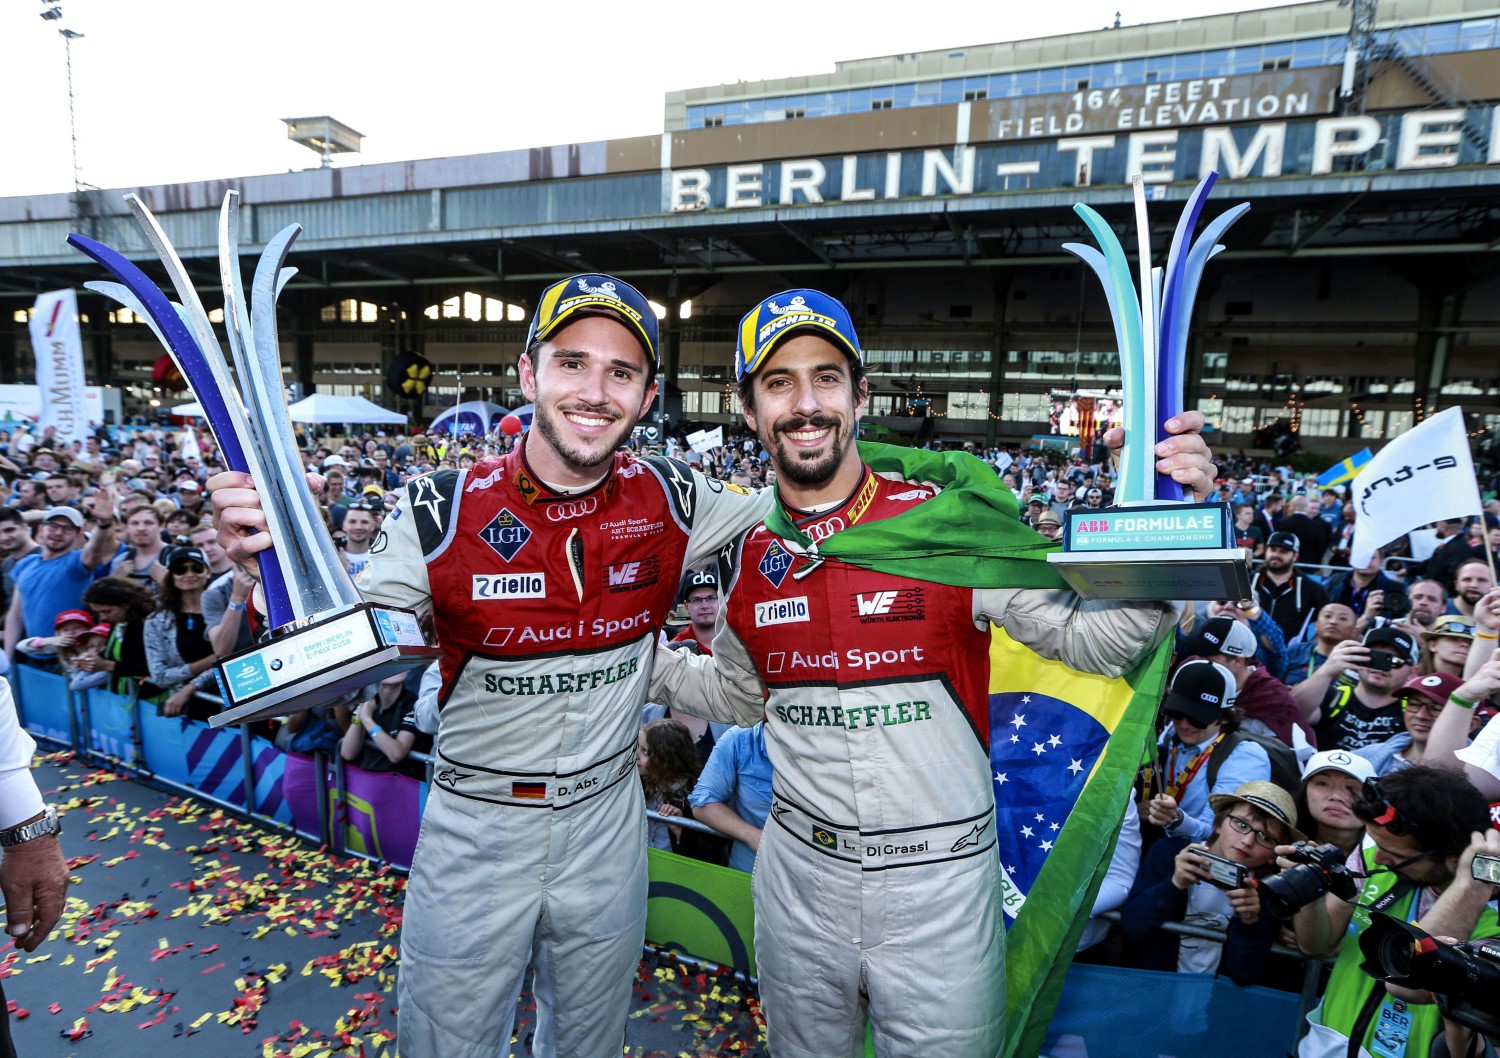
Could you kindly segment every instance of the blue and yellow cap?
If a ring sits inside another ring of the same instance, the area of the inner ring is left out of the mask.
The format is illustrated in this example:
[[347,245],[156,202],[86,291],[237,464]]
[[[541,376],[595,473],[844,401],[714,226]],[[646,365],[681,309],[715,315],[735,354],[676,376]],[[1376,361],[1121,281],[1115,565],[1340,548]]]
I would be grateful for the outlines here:
[[606,315],[617,319],[631,329],[646,351],[650,370],[653,375],[660,366],[658,321],[647,300],[636,288],[621,280],[602,274],[580,274],[553,284],[543,292],[531,321],[526,343],[528,349],[573,320],[591,315]]
[[808,289],[791,289],[764,299],[743,318],[738,329],[735,366],[737,382],[760,368],[778,342],[792,334],[812,329],[844,351],[857,363],[863,363],[856,331],[848,311],[840,301],[819,291]]

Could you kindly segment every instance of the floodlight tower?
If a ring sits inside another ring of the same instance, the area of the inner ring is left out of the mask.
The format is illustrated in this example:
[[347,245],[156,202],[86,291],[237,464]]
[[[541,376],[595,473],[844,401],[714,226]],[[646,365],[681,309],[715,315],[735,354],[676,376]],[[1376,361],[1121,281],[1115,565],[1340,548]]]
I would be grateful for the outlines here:
[[[81,194],[83,186],[78,158],[78,145],[76,123],[76,111],[71,52],[72,41],[83,38],[84,34],[67,27],[59,25],[58,32],[64,40],[65,46],[70,126],[70,134],[75,198]],[[42,19],[51,22],[60,22],[64,16],[61,7],[55,0],[42,0],[44,8],[40,15]]]

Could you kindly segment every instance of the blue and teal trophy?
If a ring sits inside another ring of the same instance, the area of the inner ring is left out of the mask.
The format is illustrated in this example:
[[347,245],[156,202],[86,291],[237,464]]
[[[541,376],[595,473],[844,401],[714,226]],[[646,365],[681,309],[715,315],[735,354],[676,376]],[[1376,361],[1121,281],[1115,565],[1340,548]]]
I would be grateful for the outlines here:
[[1228,503],[1190,503],[1177,482],[1155,470],[1154,445],[1167,436],[1162,424],[1184,410],[1186,353],[1193,303],[1207,260],[1224,248],[1217,240],[1251,207],[1244,202],[1211,221],[1197,240],[1191,238],[1217,174],[1211,172],[1195,187],[1177,225],[1165,269],[1153,268],[1143,180],[1139,174],[1132,178],[1138,236],[1138,291],[1126,254],[1111,228],[1098,213],[1082,202],[1074,206],[1100,247],[1071,243],[1062,247],[1082,259],[1101,281],[1108,300],[1120,354],[1125,440],[1118,465],[1114,505],[1103,509],[1074,509],[1065,513],[1062,551],[1048,557],[1071,587],[1089,598],[1132,600],[1241,599],[1250,596],[1249,551],[1235,545],[1233,520]]
[[236,370],[232,376],[207,312],[166,232],[136,195],[125,199],[166,270],[181,303],[174,303],[138,267],[114,249],[79,234],[70,235],[67,242],[106,268],[119,282],[91,282],[85,286],[118,302],[146,321],[191,386],[229,469],[249,473],[256,483],[274,547],[258,556],[268,640],[219,661],[214,668],[226,706],[209,721],[217,727],[349,700],[369,684],[436,659],[441,651],[428,645],[413,611],[363,601],[331,540],[306,480],[286,402],[276,332],[276,300],[295,270],[282,265],[301,226],[289,225],[268,242],[258,262],[247,304],[239,271],[238,192],[227,192],[220,215],[219,261],[225,327]]

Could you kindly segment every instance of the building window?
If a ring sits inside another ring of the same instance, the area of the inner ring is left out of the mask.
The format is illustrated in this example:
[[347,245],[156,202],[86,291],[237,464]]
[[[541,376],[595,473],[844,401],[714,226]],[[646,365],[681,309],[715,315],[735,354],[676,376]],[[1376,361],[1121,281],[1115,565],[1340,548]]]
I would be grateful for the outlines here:
[[1268,58],[1263,60],[1261,66],[1262,71],[1270,71],[1285,70],[1291,67],[1291,57],[1279,57],[1277,58]]
[[806,117],[806,107],[797,107],[795,108],[788,108],[784,110],[784,120],[790,120],[801,119]]
[[986,99],[988,95],[987,89],[975,89],[965,90],[964,95],[964,101],[969,102],[978,101]]
[[893,108],[894,102],[893,98],[878,98],[871,101],[871,110],[888,110]]
[[713,116],[711,117],[705,117],[703,123],[705,127],[722,127],[725,119],[721,116]]

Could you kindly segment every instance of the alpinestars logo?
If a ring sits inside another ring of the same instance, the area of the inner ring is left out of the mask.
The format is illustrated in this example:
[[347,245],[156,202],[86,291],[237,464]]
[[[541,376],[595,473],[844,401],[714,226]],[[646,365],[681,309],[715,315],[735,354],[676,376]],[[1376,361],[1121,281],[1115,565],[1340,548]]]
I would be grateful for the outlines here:
[[899,589],[850,594],[850,616],[865,624],[923,620],[925,616],[924,589],[918,588]]
[[502,508],[495,517],[478,535],[508,563],[531,537],[532,533],[530,529],[506,508]]

